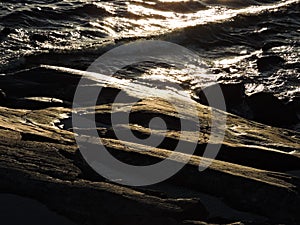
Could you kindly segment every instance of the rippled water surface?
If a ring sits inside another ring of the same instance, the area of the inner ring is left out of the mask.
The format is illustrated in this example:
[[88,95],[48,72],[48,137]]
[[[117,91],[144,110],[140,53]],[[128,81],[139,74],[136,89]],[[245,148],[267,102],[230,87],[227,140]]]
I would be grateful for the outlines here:
[[[299,63],[299,53],[300,13],[298,0],[283,0],[279,1],[269,0],[205,0],[201,1],[177,0],[132,0],[128,1],[120,0],[93,1],[67,0],[62,1],[52,0],[3,0],[0,4],[0,61],[3,72],[21,66],[37,63],[68,66],[83,69],[102,52],[119,44],[145,38],[170,41],[184,46],[194,51],[205,60],[215,75],[234,80],[243,79],[246,83],[248,93],[262,90],[271,91],[281,97],[286,96],[299,96]],[[198,80],[193,75],[157,66],[146,73],[146,77],[154,77],[157,73],[170,79],[197,85]],[[284,67],[279,67],[271,71],[264,72],[258,71],[256,63],[257,58],[267,55],[274,55],[282,57],[286,62]],[[59,57],[63,54],[68,54],[69,58]],[[44,57],[33,57],[42,53]],[[78,66],[78,62],[82,62],[82,67]]]

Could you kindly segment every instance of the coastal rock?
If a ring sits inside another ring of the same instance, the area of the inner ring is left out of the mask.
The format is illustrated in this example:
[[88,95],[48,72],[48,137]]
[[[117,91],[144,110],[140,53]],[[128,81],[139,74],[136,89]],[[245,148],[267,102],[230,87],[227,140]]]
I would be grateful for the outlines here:
[[254,120],[263,123],[276,126],[283,126],[295,123],[299,120],[298,119],[296,113],[280,100],[276,97],[271,94],[271,93],[264,92],[260,92],[252,95],[247,98],[247,101],[250,107],[253,112]]
[[295,96],[291,101],[287,103],[287,105],[290,109],[290,110],[294,111],[298,113],[300,113],[300,96]]
[[0,105],[1,105],[5,104],[6,100],[6,95],[4,91],[0,89]]
[[3,28],[0,32],[0,37],[5,37],[12,33],[13,31],[13,29],[5,27],[6,28]]
[[195,99],[200,103],[205,105],[209,105],[208,101],[207,100],[206,95],[210,96],[213,98],[220,89],[221,89],[225,102],[228,107],[242,103],[245,95],[245,89],[244,84],[240,82],[241,83],[220,83],[209,86],[202,89],[201,88],[194,90]]
[[262,49],[265,53],[266,52],[275,47],[283,46],[287,44],[286,43],[278,41],[269,41],[265,43],[264,43],[262,47]]
[[271,56],[265,56],[257,59],[257,67],[259,72],[263,72],[272,71],[277,68],[278,68],[283,65],[285,61],[282,57],[274,55],[269,55]]
[[[179,102],[185,114],[185,122],[199,117],[200,132],[195,154],[191,156],[183,152],[173,152],[179,141],[190,144],[195,131],[187,131],[192,136],[182,139],[180,127],[176,125],[179,119],[175,109],[161,99],[144,99],[136,103],[131,110],[134,115],[130,124],[111,124],[110,119],[112,115],[121,115],[128,110],[128,102],[117,102],[118,112],[111,112],[111,103],[115,93],[121,90],[129,96],[135,98],[141,87],[137,85],[131,89],[123,82],[111,84],[109,78],[99,81],[98,85],[106,88],[106,100],[98,103],[95,108],[97,127],[99,137],[88,136],[89,128],[71,127],[66,131],[55,126],[60,121],[71,120],[71,106],[46,106],[36,109],[21,108],[16,101],[11,101],[10,106],[0,107],[0,192],[24,196],[40,201],[52,210],[80,225],[97,225],[100,220],[102,225],[133,224],[156,224],[160,225],[171,224],[210,224],[216,221],[230,224],[234,221],[243,223],[264,224],[288,224],[295,225],[300,223],[298,208],[300,201],[300,178],[290,175],[290,171],[300,170],[300,157],[295,152],[300,151],[299,132],[268,126],[214,109],[218,114],[213,118],[221,125],[222,115],[226,115],[227,125],[224,141],[210,140],[212,108],[196,103],[196,111],[185,102]],[[145,187],[125,187],[108,180],[94,172],[81,155],[74,138],[79,129],[87,146],[97,145],[100,137],[103,144],[114,157],[123,162],[134,165],[150,165],[166,159],[173,153],[174,157],[168,159],[175,164],[184,166],[178,173],[161,183]],[[61,99],[71,99],[73,87],[66,93],[63,88],[83,77],[89,80],[88,75],[83,71],[70,70],[66,68],[48,67],[36,68],[0,77],[0,89],[6,90],[7,98],[11,99],[17,95],[23,98],[35,96],[56,98],[62,90]],[[128,128],[139,137],[151,136],[164,137],[162,143],[157,146],[150,146],[132,141],[116,139],[115,131],[125,132]],[[199,172],[199,164],[208,160],[202,156],[208,143],[222,146],[218,156],[206,170]],[[158,128],[149,128],[147,121],[155,117],[160,117],[170,124],[170,131],[165,134]],[[214,209],[219,200],[227,207],[226,215],[208,210],[209,206]],[[76,109],[88,119],[94,111],[84,107]],[[17,80],[20,87],[23,83],[23,91],[13,92]],[[84,87],[94,88],[94,81],[84,82]],[[42,76],[36,71],[44,71]]]
[[30,36],[30,40],[33,41],[41,42],[45,42],[49,40],[49,37],[45,36],[47,35],[39,34],[34,34]]

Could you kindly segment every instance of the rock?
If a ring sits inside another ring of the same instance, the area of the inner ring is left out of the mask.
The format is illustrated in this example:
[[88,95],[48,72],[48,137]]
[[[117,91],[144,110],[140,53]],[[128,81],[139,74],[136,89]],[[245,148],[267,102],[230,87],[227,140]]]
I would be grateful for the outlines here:
[[218,74],[222,73],[222,69],[218,68],[215,68],[211,69],[211,72],[214,74]]
[[130,224],[147,225],[152,225],[156,224],[163,225],[182,225],[182,223],[180,223],[177,221],[171,218],[166,217],[164,218],[151,217],[139,216],[125,216],[121,217],[115,216],[117,217],[112,218],[112,221],[108,224],[111,225],[124,225],[124,221],[126,221],[126,224]]
[[49,39],[46,35],[40,34],[34,34],[30,36],[30,39],[31,41],[44,42],[48,41]]
[[275,47],[281,46],[285,46],[287,44],[279,41],[269,41],[265,43],[264,43],[262,47],[262,50],[265,52]]
[[284,66],[285,69],[294,69],[300,71],[300,62],[296,62],[294,63],[286,63]]
[[5,92],[1,89],[0,90],[0,105],[2,105],[6,103],[6,96]]
[[252,95],[247,98],[247,101],[250,107],[253,112],[254,120],[265,124],[277,126],[286,126],[297,122],[298,120],[296,113],[276,97],[274,96],[270,93],[263,92],[259,92]]
[[231,106],[240,104],[243,100],[245,95],[245,89],[244,85],[241,81],[240,83],[221,83],[210,86],[207,87],[202,90],[203,89],[195,89],[194,93],[196,97],[195,99],[200,103],[205,105],[209,105],[209,104],[207,100],[206,95],[213,96],[216,94],[219,89],[220,88],[224,97],[225,102],[227,107],[231,108]]
[[277,68],[278,68],[284,64],[285,60],[279,56],[273,55],[269,56],[265,56],[257,59],[257,67],[259,72],[263,72],[272,71]]
[[[197,134],[196,152],[193,156],[174,151],[179,141],[190,144],[191,137],[182,140],[180,126],[175,126],[180,118],[174,108],[161,99],[146,98],[136,103],[131,109],[134,116],[130,124],[111,124],[111,98],[115,96],[108,93],[116,93],[121,90],[134,99],[142,87],[138,86],[127,86],[126,82],[121,82],[117,85],[109,83],[110,78],[100,80],[98,85],[106,87],[106,95],[107,101],[99,102],[95,108],[99,138],[80,134],[85,138],[87,146],[98,144],[100,138],[111,154],[121,161],[134,165],[150,165],[167,159],[170,154],[174,154],[170,161],[175,164],[184,166],[178,173],[161,183],[145,187],[125,187],[104,178],[92,170],[81,155],[74,138],[78,130],[88,132],[89,128],[73,127],[66,131],[54,126],[72,113],[71,105],[25,109],[20,106],[18,101],[12,101],[10,106],[0,107],[0,192],[25,196],[39,201],[52,210],[70,219],[80,225],[88,224],[95,225],[101,221],[102,225],[131,224],[156,224],[161,225],[198,224],[227,223],[227,219],[216,213],[210,218],[208,209],[214,202],[205,203],[204,198],[219,199],[235,213],[231,221],[244,221],[236,211],[249,213],[248,221],[260,215],[266,220],[260,224],[287,224],[296,225],[300,223],[299,209],[300,199],[300,180],[290,175],[289,170],[300,170],[300,156],[292,152],[299,151],[300,138],[297,132],[264,125],[218,110],[217,125],[224,114],[227,118],[227,127],[224,140],[209,140],[212,108],[196,103],[196,110],[183,101],[178,104],[186,114],[185,122],[189,122],[194,117],[199,118],[200,134]],[[75,86],[82,75],[89,79],[88,74],[64,68],[42,67],[0,77],[0,89],[4,90],[9,98],[14,95],[24,98],[32,96],[54,98],[71,83]],[[158,146],[150,146],[130,141],[118,140],[114,132],[118,130],[123,132],[127,127],[140,137],[153,135],[164,139]],[[208,159],[202,157],[204,150],[209,142],[221,146],[221,152],[206,170],[199,172],[199,163]],[[160,117],[172,125],[166,135],[158,128],[149,128],[147,121],[154,117]],[[119,101],[116,115],[121,115],[128,110],[128,103]],[[61,94],[61,98],[70,99],[76,89],[70,88],[68,95]],[[84,108],[80,109],[88,119],[92,114],[91,110]],[[94,81],[83,83],[84,87],[94,86]],[[187,131],[194,137],[195,131]],[[271,96],[264,99],[275,101]],[[16,86],[24,89],[16,91]],[[250,96],[250,101],[256,98]]]
[[4,36],[3,37],[7,36],[13,32],[14,31],[10,28],[5,27],[4,29],[0,31],[0,36]]
[[298,113],[300,113],[300,96],[296,96],[294,97],[293,97],[291,101],[287,103],[287,105],[290,109],[290,110],[294,111]]
[[[1,198],[0,205],[1,217],[2,223],[14,225],[15,224],[37,224],[50,225],[54,224],[65,225],[76,225],[76,224],[65,218],[50,210],[44,205],[37,201],[16,195],[6,194],[0,194],[0,200]],[[44,220],[47,218],[47,221]]]

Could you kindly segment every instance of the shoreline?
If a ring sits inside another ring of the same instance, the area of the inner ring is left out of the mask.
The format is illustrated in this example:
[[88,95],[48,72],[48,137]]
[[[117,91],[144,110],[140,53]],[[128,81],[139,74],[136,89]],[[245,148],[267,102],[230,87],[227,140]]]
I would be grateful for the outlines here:
[[[0,77],[0,88],[6,95],[0,102],[0,161],[1,193],[9,193],[32,198],[39,201],[54,211],[78,224],[91,224],[116,225],[125,223],[146,225],[151,224],[231,224],[235,222],[242,224],[276,224],[281,223],[296,224],[300,222],[297,207],[300,203],[300,177],[291,175],[290,171],[300,170],[300,135],[295,131],[273,127],[247,120],[238,116],[224,112],[219,112],[227,115],[227,129],[221,150],[217,158],[208,169],[200,173],[197,168],[202,159],[203,149],[207,143],[210,130],[211,108],[197,103],[198,112],[193,112],[186,109],[187,114],[198,114],[201,127],[201,134],[195,153],[179,173],[160,184],[146,187],[134,188],[112,183],[94,172],[81,156],[74,138],[73,127],[66,130],[58,129],[58,124],[68,123],[66,116],[71,113],[71,104],[76,86],[81,76],[70,71],[63,71],[40,67],[35,69]],[[122,86],[116,87],[108,85],[104,89],[107,97],[96,107],[96,119],[98,127],[98,133],[108,149],[116,158],[133,165],[152,164],[164,159],[173,151],[175,143],[179,140],[180,136],[176,127],[172,127],[172,133],[163,140],[162,144],[154,148],[136,143],[127,143],[129,147],[124,147],[124,143],[114,136],[113,129],[123,129],[127,126],[122,124],[112,127],[110,121],[110,104],[115,93],[122,90]],[[161,136],[160,130],[150,130],[146,121],[158,115],[175,123],[176,117],[170,116],[173,110],[160,101],[143,100],[134,106],[134,119],[129,127],[134,130],[136,135],[141,137],[151,134]],[[208,204],[229,207],[231,218],[209,210]],[[180,165],[188,155],[179,152],[173,162]],[[57,101],[51,101],[28,98],[35,96],[57,99]],[[118,102],[119,112],[126,110],[126,103]],[[89,138],[87,143],[94,145],[96,140]],[[214,199],[214,201],[205,200],[204,194]],[[93,81],[87,81],[87,85],[93,86]]]

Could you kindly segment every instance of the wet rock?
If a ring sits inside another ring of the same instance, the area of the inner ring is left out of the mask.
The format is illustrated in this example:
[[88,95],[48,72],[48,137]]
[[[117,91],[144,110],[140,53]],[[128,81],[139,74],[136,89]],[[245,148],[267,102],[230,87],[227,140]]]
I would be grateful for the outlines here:
[[177,221],[171,218],[166,217],[162,218],[153,217],[137,216],[124,216],[122,217],[116,217],[112,218],[112,221],[107,225],[124,225],[124,221],[126,221],[126,224],[130,224],[149,225],[172,225],[182,225],[182,223],[180,223]]
[[0,36],[7,36],[13,32],[13,29],[5,27],[4,29],[0,31]]
[[206,87],[207,88],[201,89],[195,89],[194,93],[198,102],[205,105],[209,105],[209,103],[205,95],[213,97],[219,92],[220,88],[221,90],[227,107],[229,107],[242,103],[243,100],[245,95],[245,89],[244,85],[241,81],[240,83],[221,83]]
[[222,73],[222,69],[218,68],[215,68],[211,69],[211,72],[214,74],[218,74]]
[[254,120],[263,123],[270,125],[279,126],[284,126],[292,124],[297,122],[298,120],[296,113],[280,100],[276,97],[274,96],[270,93],[263,92],[259,92],[252,95],[247,98],[247,101],[250,107],[253,112]]
[[239,70],[240,69],[235,66],[229,66],[231,67],[226,67],[222,69],[223,71],[229,74],[233,74],[238,72]]
[[0,90],[0,105],[2,105],[6,103],[6,96],[5,92],[1,89]]
[[292,99],[291,101],[287,103],[287,107],[291,108],[289,109],[296,112],[300,114],[300,96],[297,96],[293,98]]
[[48,41],[49,39],[46,35],[38,34],[34,34],[30,36],[30,39],[31,41],[44,42]]
[[[0,194],[0,198],[1,224],[12,224],[10,225],[18,224],[36,224],[51,225],[55,224],[64,225],[76,225],[76,224],[59,215],[54,212],[49,210],[46,206],[42,204],[37,201],[27,198],[21,197],[17,195],[4,194]],[[45,217],[47,219],[45,222]]]
[[285,60],[279,56],[273,55],[272,56],[268,56],[262,57],[257,59],[257,67],[259,72],[263,72],[272,71],[277,68],[278,68],[284,64]]
[[265,52],[275,47],[283,46],[287,44],[284,43],[279,41],[269,41],[263,44],[265,45],[262,46],[262,50]]
[[284,66],[285,69],[295,69],[299,71],[300,71],[300,62],[297,62],[293,63],[286,63]]

